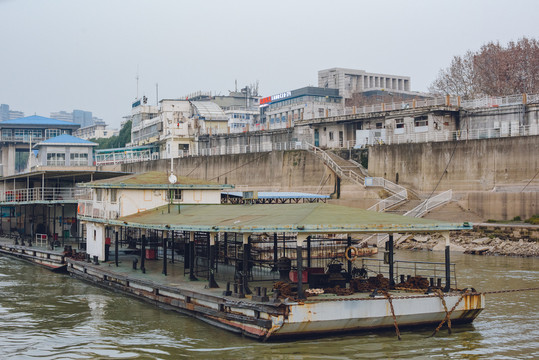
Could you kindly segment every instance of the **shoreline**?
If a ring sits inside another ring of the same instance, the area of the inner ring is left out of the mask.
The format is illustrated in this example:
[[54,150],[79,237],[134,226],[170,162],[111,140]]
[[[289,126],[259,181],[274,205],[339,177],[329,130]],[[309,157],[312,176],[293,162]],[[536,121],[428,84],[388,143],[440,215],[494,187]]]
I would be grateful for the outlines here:
[[[450,250],[454,252],[460,252],[468,254],[502,256],[529,257],[539,257],[539,226],[524,226],[520,224],[494,224],[486,223],[484,224],[474,224],[473,230],[455,232],[451,232],[450,243]],[[413,235],[405,235],[395,239],[395,249],[439,251],[444,251],[445,247],[445,240],[441,235],[435,234]]]

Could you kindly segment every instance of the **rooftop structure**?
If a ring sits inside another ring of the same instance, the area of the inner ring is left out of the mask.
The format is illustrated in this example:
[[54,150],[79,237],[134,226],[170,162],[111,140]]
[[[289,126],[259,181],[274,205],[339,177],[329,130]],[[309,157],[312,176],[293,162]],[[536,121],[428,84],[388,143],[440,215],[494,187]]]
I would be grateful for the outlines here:
[[345,98],[350,98],[353,93],[359,93],[376,90],[383,90],[397,92],[411,92],[411,81],[410,77],[384,74],[368,73],[363,70],[340,68],[332,68],[318,71],[318,86],[324,88],[329,88],[338,89],[340,94]]

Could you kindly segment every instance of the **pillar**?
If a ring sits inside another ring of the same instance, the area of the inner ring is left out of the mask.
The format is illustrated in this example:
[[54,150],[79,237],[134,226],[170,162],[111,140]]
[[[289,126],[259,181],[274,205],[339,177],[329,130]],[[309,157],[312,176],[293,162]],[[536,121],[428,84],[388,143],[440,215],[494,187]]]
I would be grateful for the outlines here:
[[211,288],[217,288],[219,287],[216,282],[214,277],[215,271],[215,265],[216,245],[218,233],[210,233],[209,259],[208,263],[209,267],[208,287]]
[[117,268],[119,265],[118,259],[119,253],[119,227],[115,227],[115,264]]
[[167,254],[167,242],[168,234],[165,236],[166,231],[162,231],[162,237],[163,257],[163,265],[162,274],[166,276],[167,276],[167,263],[168,259]]
[[189,232],[189,279],[190,281],[194,281],[199,280],[195,277],[194,272],[195,250],[195,232]]
[[274,233],[273,236],[273,257],[274,267],[275,271],[277,269],[278,251],[278,244],[277,233]]
[[224,255],[224,264],[227,265],[228,265],[228,233],[225,232],[224,235],[223,253]]
[[250,234],[244,234],[242,235],[243,249],[243,266],[242,270],[243,274],[243,280],[242,278],[244,290],[245,295],[246,294],[250,294],[252,293],[248,286],[249,268],[250,257],[251,245],[250,241],[251,239]]
[[450,291],[451,282],[450,255],[450,239],[449,232],[444,232],[443,235],[445,239],[445,268],[446,282],[444,290],[446,292]]
[[[349,284],[352,278],[352,261],[348,260],[347,263],[347,270],[348,276],[347,280]],[[352,239],[350,235],[350,233],[347,238],[347,249],[351,247],[352,245]]]
[[169,232],[171,236],[171,263],[174,264],[175,250],[175,235],[174,230],[173,230]]
[[395,284],[394,277],[394,244],[393,233],[389,234],[388,247],[389,255],[388,253],[389,265],[389,284],[390,288],[393,288]]
[[307,268],[310,268],[311,266],[311,236],[308,236],[307,239]]
[[302,278],[303,268],[303,253],[302,255],[304,241],[307,239],[307,235],[302,233],[298,233],[297,238],[296,244],[297,264],[297,287],[298,299],[305,299],[305,295],[303,289],[303,282]]
[[141,264],[140,266],[143,273],[145,273],[145,256],[146,248],[145,250],[146,240],[146,235],[144,234],[142,234],[141,239]]

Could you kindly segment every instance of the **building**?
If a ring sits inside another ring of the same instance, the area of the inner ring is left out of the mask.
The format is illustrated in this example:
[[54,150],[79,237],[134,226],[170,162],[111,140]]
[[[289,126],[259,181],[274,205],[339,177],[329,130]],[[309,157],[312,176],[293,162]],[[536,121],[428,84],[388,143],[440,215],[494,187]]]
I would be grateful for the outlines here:
[[105,240],[111,228],[107,229],[106,222],[130,215],[135,214],[166,205],[209,204],[221,204],[221,191],[225,189],[232,189],[234,185],[219,184],[214,182],[183,177],[177,178],[173,175],[161,172],[148,172],[141,174],[133,174],[78,185],[91,190],[89,200],[79,202],[78,216],[84,220],[87,237],[87,252],[91,257],[96,256],[101,260],[105,260]]
[[[36,156],[36,160],[35,169],[45,167],[92,167],[94,164],[93,150],[98,144],[66,134],[59,136],[42,141],[33,146],[38,154],[31,154]],[[34,170],[34,165],[31,169]]]
[[72,112],[68,112],[64,111],[54,112],[50,114],[50,117],[55,119],[74,122],[74,123],[78,124],[82,127],[88,127],[97,124],[103,125],[106,123],[101,119],[93,116],[92,112],[88,111],[80,110],[73,110]]
[[235,133],[248,131],[252,128],[253,124],[259,123],[260,112],[259,107],[260,96],[258,96],[258,85],[251,85],[241,89],[242,90],[229,91],[229,95],[212,95],[211,92],[198,92],[185,97],[193,101],[211,101],[218,105],[223,111],[228,118],[228,132]]
[[86,127],[82,127],[77,130],[74,135],[83,139],[87,140],[92,139],[109,138],[113,136],[117,136],[119,133],[119,131],[114,129],[108,130],[105,128],[108,126],[104,123],[94,123],[94,124]]
[[289,91],[260,99],[260,122],[255,124],[255,129],[259,130],[287,128],[293,127],[296,121],[324,117],[333,116],[341,114],[344,110],[342,99],[337,89],[314,87],[306,87]]
[[0,107],[0,121],[11,120],[20,118],[24,117],[24,113],[20,111],[18,111],[10,110],[9,105],[5,104],[1,104]]
[[71,122],[48,118],[36,115],[12,120],[8,120],[0,122],[0,129],[1,135],[0,140],[1,175],[6,176],[13,175],[27,170],[29,154],[32,146],[39,142],[65,134],[71,136],[80,125]]
[[329,88],[338,89],[340,95],[347,99],[351,98],[353,93],[362,93],[372,91],[380,90],[404,93],[411,93],[411,81],[410,77],[384,74],[368,73],[363,70],[340,68],[330,68],[332,69],[320,70],[318,73],[318,86],[322,88]]

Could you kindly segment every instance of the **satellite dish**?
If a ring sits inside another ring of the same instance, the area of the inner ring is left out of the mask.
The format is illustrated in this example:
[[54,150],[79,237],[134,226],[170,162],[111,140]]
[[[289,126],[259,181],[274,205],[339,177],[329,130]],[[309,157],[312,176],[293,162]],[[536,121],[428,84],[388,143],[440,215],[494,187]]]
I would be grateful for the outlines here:
[[171,174],[168,178],[168,179],[171,184],[175,184],[177,180],[177,177],[173,174]]

